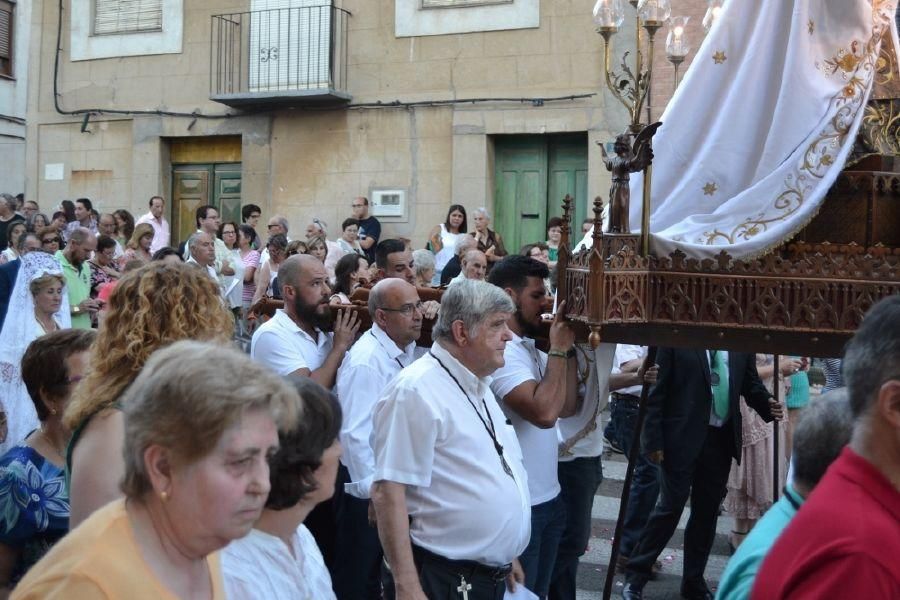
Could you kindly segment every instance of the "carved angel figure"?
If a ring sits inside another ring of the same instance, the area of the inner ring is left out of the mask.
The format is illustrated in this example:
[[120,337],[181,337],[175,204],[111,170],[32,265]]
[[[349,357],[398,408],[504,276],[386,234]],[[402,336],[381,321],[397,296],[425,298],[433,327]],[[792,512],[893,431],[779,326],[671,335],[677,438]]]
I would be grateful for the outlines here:
[[636,137],[633,146],[629,144],[631,134],[626,132],[617,136],[614,145],[615,156],[609,156],[606,152],[604,145],[600,142],[601,152],[605,166],[612,174],[612,182],[610,190],[609,207],[609,233],[630,233],[629,217],[630,195],[629,182],[631,173],[641,171],[651,164],[653,158],[652,145],[652,138],[656,131],[662,123],[656,122],[644,128]]

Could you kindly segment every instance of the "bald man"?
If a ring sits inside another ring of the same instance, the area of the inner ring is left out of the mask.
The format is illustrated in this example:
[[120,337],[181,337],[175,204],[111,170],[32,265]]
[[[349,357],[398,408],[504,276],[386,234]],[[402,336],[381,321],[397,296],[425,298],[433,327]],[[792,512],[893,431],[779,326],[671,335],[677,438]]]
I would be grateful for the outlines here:
[[310,255],[297,255],[287,259],[279,268],[279,281],[281,285],[284,307],[254,333],[251,343],[251,357],[267,365],[281,376],[296,375],[309,377],[330,390],[334,386],[336,373],[343,357],[352,344],[359,326],[358,319],[353,311],[339,311],[333,325],[333,333],[328,333],[331,321],[328,302],[331,293],[324,264]]
[[336,554],[340,559],[333,567],[333,584],[338,598],[380,598],[380,565],[383,554],[376,530],[369,525],[370,493],[375,466],[374,456],[369,440],[372,429],[372,410],[381,393],[400,371],[424,353],[425,349],[415,346],[421,332],[423,317],[423,305],[414,286],[399,277],[380,280],[370,291],[368,306],[373,325],[351,349],[338,372],[336,390],[344,415],[339,438],[344,450],[339,471],[339,482],[343,483],[346,493],[341,500],[338,516],[338,530]]

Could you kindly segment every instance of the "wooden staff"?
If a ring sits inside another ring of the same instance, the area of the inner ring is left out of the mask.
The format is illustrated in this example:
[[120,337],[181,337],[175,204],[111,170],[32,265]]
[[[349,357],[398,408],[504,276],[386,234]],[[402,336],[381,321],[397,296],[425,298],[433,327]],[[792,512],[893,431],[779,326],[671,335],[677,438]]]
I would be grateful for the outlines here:
[[[613,582],[624,520],[627,509],[634,470],[640,451],[641,434],[647,410],[647,400],[649,392],[649,385],[645,380],[642,384],[638,411],[628,456],[628,460],[619,509],[618,517],[615,529],[610,559],[603,594],[603,600],[610,600]],[[657,347],[650,346],[643,364],[644,373],[656,363]]]
[[[773,425],[774,439],[773,444],[774,448],[773,465],[773,503],[778,501],[780,489],[779,482],[779,424],[777,420],[773,420]],[[773,384],[774,399],[777,404],[780,400],[780,389],[778,378],[780,374],[779,361],[779,355],[775,354],[773,358],[774,369],[773,374]]]

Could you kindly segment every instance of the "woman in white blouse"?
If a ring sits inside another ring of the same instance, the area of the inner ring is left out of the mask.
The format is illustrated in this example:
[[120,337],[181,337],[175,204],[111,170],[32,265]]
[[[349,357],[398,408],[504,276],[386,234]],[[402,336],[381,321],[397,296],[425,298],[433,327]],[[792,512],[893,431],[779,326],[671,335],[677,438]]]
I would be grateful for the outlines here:
[[335,600],[330,576],[316,542],[302,522],[317,504],[330,498],[334,491],[339,459],[342,451],[338,436],[341,424],[341,410],[335,396],[308,378],[292,381],[303,398],[303,412],[300,421],[291,431],[279,433],[279,449],[270,461],[271,490],[261,517],[247,536],[231,543],[222,553],[222,564],[225,581],[226,596],[231,599],[272,598],[294,598],[302,600]]

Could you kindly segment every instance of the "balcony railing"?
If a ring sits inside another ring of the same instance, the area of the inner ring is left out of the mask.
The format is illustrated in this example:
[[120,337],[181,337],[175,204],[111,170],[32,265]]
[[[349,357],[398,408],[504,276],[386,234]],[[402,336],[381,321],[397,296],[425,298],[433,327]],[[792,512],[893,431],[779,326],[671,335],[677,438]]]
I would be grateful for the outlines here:
[[347,35],[350,13],[329,3],[318,5],[223,14],[212,16],[210,64],[210,99],[235,107],[273,105],[341,104],[351,100],[347,90]]

